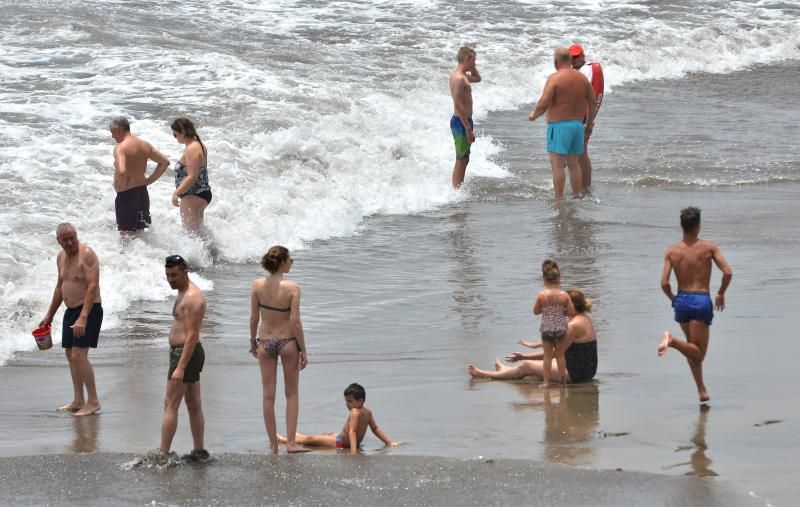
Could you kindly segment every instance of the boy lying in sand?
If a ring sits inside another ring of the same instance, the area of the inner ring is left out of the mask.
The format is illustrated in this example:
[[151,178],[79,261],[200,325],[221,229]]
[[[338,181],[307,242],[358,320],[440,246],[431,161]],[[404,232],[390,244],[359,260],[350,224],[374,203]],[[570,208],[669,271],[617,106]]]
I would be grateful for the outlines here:
[[[366,434],[367,426],[371,429],[374,435],[380,439],[385,445],[394,447],[400,445],[400,442],[391,440],[376,423],[372,411],[364,405],[366,395],[363,387],[354,382],[345,389],[344,396],[349,415],[340,434],[331,433],[310,435],[296,434],[296,443],[304,446],[343,449],[349,448],[352,453],[356,453],[361,442]],[[279,434],[277,439],[282,443],[287,443],[286,437]]]

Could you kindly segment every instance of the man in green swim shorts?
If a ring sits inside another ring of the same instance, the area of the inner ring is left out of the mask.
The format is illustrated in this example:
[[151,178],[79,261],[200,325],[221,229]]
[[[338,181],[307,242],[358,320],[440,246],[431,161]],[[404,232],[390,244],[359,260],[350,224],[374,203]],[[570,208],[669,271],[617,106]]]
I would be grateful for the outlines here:
[[161,434],[160,452],[168,455],[177,428],[178,412],[182,401],[185,397],[194,447],[190,454],[182,458],[194,461],[207,461],[210,455],[204,448],[204,418],[202,410],[199,378],[205,358],[202,345],[199,341],[199,334],[206,307],[206,300],[202,292],[189,278],[187,264],[180,255],[170,255],[165,262],[165,274],[170,287],[179,291],[173,309],[174,320],[169,334],[170,356],[170,366],[167,378],[166,393]]
[[469,161],[470,146],[475,140],[472,117],[473,105],[471,90],[471,83],[481,82],[481,77],[475,65],[476,57],[475,51],[467,46],[462,46],[457,55],[458,64],[456,68],[451,74],[449,80],[449,85],[454,107],[454,112],[450,122],[451,131],[455,142],[456,158],[452,176],[452,186],[457,189],[463,184],[466,168]]

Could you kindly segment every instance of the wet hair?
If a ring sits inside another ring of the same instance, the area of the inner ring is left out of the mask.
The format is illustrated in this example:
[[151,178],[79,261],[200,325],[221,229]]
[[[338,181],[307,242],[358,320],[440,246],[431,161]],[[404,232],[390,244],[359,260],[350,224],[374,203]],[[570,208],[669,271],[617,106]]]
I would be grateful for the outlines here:
[[591,312],[592,306],[592,299],[586,298],[582,291],[578,289],[570,289],[566,291],[571,299],[576,311],[578,314],[587,312]]
[[200,144],[204,154],[205,155],[207,151],[196,130],[196,127],[190,119],[183,117],[181,117],[174,120],[171,125],[171,129],[176,132],[178,132],[189,138],[197,140]]
[[364,401],[366,397],[366,393],[364,387],[357,383],[351,383],[344,391],[344,396],[351,396],[357,400]]
[[681,210],[680,217],[681,226],[684,232],[690,232],[696,228],[700,224],[701,220],[701,211],[698,207],[691,206]]
[[560,270],[556,261],[550,259],[546,259],[542,264],[542,271],[544,280],[549,283],[557,283],[559,279],[560,275]]
[[58,224],[56,228],[56,235],[57,235],[63,231],[68,230],[76,231],[74,227],[71,223],[65,222],[62,223]]
[[264,255],[261,260],[261,266],[267,271],[272,274],[276,273],[280,265],[289,258],[289,250],[282,246],[277,245],[270,248]]
[[165,268],[171,268],[176,266],[180,267],[182,271],[187,271],[188,267],[186,261],[179,255],[171,255],[165,258]]
[[458,63],[464,63],[469,56],[475,56],[476,54],[475,50],[468,46],[462,46],[459,50],[457,54],[457,59]]
[[126,117],[120,116],[111,120],[110,125],[111,128],[117,128],[124,132],[130,132],[130,125],[129,121]]
[[571,57],[568,48],[564,47],[558,47],[554,52],[554,64],[558,67],[559,63],[564,64],[569,64],[571,67]]

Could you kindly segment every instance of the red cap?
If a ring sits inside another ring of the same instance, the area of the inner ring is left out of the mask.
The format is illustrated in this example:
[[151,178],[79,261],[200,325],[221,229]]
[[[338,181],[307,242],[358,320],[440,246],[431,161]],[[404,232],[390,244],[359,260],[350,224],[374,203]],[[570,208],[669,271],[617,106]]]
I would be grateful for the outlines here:
[[574,44],[569,47],[569,53],[572,58],[584,55],[584,51],[581,45],[577,44]]

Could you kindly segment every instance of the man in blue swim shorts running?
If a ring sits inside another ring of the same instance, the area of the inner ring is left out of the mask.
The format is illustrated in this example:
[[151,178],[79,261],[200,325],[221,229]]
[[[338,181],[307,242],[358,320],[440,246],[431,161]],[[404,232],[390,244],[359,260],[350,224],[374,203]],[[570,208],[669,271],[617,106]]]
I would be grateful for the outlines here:
[[[555,73],[548,77],[543,92],[534,109],[528,117],[531,122],[547,112],[547,147],[550,157],[555,197],[560,200],[563,196],[566,179],[564,172],[565,165],[569,168],[573,199],[582,197],[582,176],[578,157],[583,154],[585,133],[591,131],[596,111],[596,99],[591,84],[583,74],[572,68],[571,58],[568,49],[562,47],[555,50],[554,57]],[[584,118],[588,115],[586,122],[584,128]]]
[[471,83],[481,82],[481,77],[475,65],[476,57],[475,51],[467,46],[462,46],[457,55],[458,64],[456,68],[451,74],[449,80],[449,86],[453,101],[454,111],[450,121],[450,128],[454,139],[456,154],[456,159],[452,176],[452,186],[458,189],[462,184],[465,177],[466,167],[469,161],[470,146],[475,140],[472,117],[473,109],[473,104],[471,92]]
[[[670,347],[675,348],[686,357],[697,386],[700,402],[705,403],[710,399],[703,381],[702,366],[709,342],[709,328],[713,318],[713,306],[721,312],[725,306],[724,296],[732,277],[732,271],[717,245],[713,242],[699,239],[701,213],[699,208],[689,207],[681,211],[680,218],[683,231],[683,239],[670,247],[666,252],[661,281],[662,289],[672,302],[676,321],[679,323],[686,337],[686,342],[665,331],[661,342],[658,347],[658,355],[663,356]],[[723,273],[721,284],[716,296],[715,305],[712,306],[709,290],[712,260]],[[678,285],[678,294],[674,296],[670,283],[670,274],[674,270]]]

